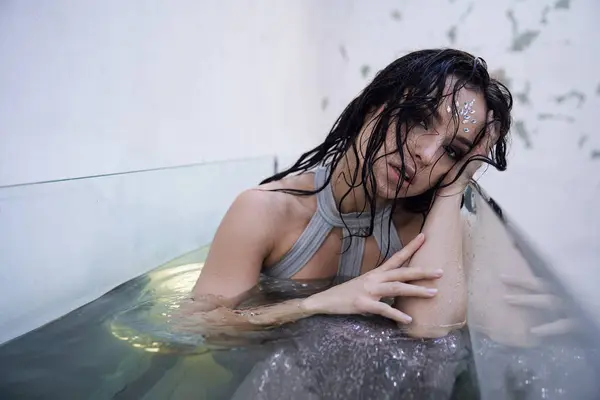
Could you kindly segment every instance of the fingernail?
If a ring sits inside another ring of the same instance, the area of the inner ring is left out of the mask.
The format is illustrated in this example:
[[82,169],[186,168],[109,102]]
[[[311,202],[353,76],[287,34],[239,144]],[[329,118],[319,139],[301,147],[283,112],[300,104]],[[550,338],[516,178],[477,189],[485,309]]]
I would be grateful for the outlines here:
[[412,322],[412,317],[408,316],[406,316],[405,321],[405,323],[409,323]]
[[438,269],[434,271],[434,274],[437,276],[441,276],[443,275],[443,271],[442,269]]
[[436,294],[438,291],[438,289],[434,288],[429,288],[428,287],[427,292],[431,294]]

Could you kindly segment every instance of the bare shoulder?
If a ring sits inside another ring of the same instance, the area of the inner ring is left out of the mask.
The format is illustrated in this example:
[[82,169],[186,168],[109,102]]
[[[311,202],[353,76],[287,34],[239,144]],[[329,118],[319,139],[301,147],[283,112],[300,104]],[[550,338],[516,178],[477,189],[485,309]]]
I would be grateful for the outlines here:
[[230,206],[216,231],[210,250],[200,276],[193,290],[196,295],[211,294],[232,298],[252,288],[256,283],[261,270],[267,259],[273,252],[280,250],[282,240],[294,224],[298,222],[298,216],[302,211],[300,197],[280,191],[285,188],[294,189],[301,188],[304,178],[297,176],[290,182],[278,182],[249,189],[240,193]]
[[236,226],[247,227],[252,227],[253,232],[261,231],[266,232],[272,229],[277,223],[279,218],[283,213],[284,206],[277,193],[257,187],[245,190],[237,196],[231,205],[225,217],[223,222],[233,222]]
[[305,196],[290,194],[289,190],[296,191],[304,191],[309,192],[314,190],[314,178],[312,173],[305,173],[300,175],[287,177],[282,180],[259,186],[257,190],[268,192],[271,194],[270,200],[276,209],[275,211],[281,213],[280,217],[282,217],[288,220],[292,217],[299,217],[307,214],[312,215],[316,208],[316,200],[314,196]]
[[259,218],[264,226],[270,225],[271,230],[277,230],[277,228],[305,214],[313,214],[316,206],[315,200],[310,197],[297,196],[285,191],[288,190],[313,190],[312,179],[308,174],[304,174],[269,183],[245,190],[238,195],[231,206],[228,214],[233,214],[242,221],[247,220],[249,218],[255,221]]

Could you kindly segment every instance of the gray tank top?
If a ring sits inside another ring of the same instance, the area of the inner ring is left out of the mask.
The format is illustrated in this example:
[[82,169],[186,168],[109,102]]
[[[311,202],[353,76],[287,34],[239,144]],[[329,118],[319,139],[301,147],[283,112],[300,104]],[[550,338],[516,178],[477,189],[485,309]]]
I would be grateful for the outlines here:
[[[370,223],[370,213],[348,213],[341,216],[337,208],[330,183],[321,191],[317,195],[317,210],[299,238],[288,252],[272,267],[263,270],[263,274],[277,278],[290,278],[302,269],[319,249],[330,232],[334,228],[342,228],[343,234],[337,276],[351,278],[360,275],[366,238],[352,235],[367,233]],[[393,221],[388,229],[391,214],[391,205],[375,213],[373,233],[384,260],[403,248]],[[328,167],[319,167],[314,171],[315,181],[315,189],[321,187],[326,181],[328,174]]]

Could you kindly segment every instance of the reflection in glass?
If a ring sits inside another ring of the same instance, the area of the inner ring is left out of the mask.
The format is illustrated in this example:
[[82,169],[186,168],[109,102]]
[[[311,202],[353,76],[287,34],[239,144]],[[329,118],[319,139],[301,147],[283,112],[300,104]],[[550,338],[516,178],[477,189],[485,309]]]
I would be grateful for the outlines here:
[[469,276],[469,298],[468,321],[479,386],[483,399],[552,399],[557,398],[594,399],[600,391],[595,379],[598,375],[598,329],[585,316],[582,310],[555,278],[550,265],[542,260],[497,204],[477,187],[470,187],[466,194],[464,212],[467,221],[464,232],[467,244],[465,261]]

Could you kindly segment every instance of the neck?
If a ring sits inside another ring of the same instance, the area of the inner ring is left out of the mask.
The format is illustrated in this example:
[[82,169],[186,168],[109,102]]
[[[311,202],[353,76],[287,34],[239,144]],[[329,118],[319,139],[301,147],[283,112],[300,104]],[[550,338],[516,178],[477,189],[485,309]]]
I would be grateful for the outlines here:
[[[331,181],[331,185],[335,202],[339,206],[342,213],[363,212],[370,212],[364,187],[361,182],[361,175],[357,176],[355,184],[353,178],[357,164],[355,155],[346,154],[338,164],[332,173]],[[385,199],[376,196],[375,200],[377,209],[385,207],[391,200]]]

